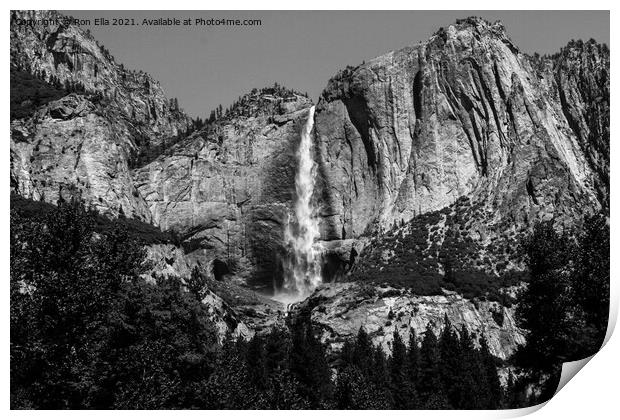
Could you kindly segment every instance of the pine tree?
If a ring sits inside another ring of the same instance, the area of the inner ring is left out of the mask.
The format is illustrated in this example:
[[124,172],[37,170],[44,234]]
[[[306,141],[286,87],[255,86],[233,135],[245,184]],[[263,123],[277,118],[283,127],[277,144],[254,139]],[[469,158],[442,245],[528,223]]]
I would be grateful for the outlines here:
[[530,368],[537,371],[549,371],[571,357],[570,353],[576,349],[564,337],[578,337],[583,333],[574,322],[579,319],[569,315],[577,312],[568,292],[570,288],[571,276],[567,269],[574,254],[574,242],[565,234],[558,234],[550,221],[536,226],[532,235],[525,245],[530,273],[530,280],[526,289],[519,298],[516,315],[520,327],[528,331],[526,337],[527,345],[516,353],[516,361],[520,366]]
[[429,409],[444,409],[449,408],[449,404],[446,398],[440,377],[440,356],[437,339],[429,322],[424,337],[420,351],[420,376],[418,390],[423,407]]
[[332,393],[331,384],[331,372],[327,363],[326,357],[322,343],[315,337],[310,325],[302,322],[296,322],[292,328],[292,343],[290,355],[290,371],[299,383],[299,394],[306,400],[307,400],[312,408],[327,408]]
[[204,399],[204,406],[208,409],[254,409],[266,406],[263,395],[256,392],[254,388],[247,385],[251,383],[244,355],[240,350],[235,341],[229,336],[227,336],[220,351],[214,371],[209,377],[205,386]]
[[409,346],[407,354],[408,363],[407,367],[409,376],[411,381],[415,386],[417,388],[419,380],[419,348],[417,342],[417,336],[414,329],[412,327],[410,330]]
[[583,231],[579,236],[579,242],[576,252],[576,271],[572,281],[575,301],[580,305],[584,313],[584,317],[593,330],[590,342],[585,344],[584,356],[592,354],[601,346],[606,333],[609,314],[610,260],[610,229],[605,217],[601,215],[597,216],[589,216],[585,218]]
[[381,349],[373,346],[368,335],[363,328],[360,328],[354,342],[346,342],[341,353],[342,364],[339,370],[336,383],[335,402],[336,407],[340,409],[387,409],[393,406],[392,396],[389,386],[390,379],[385,355]]
[[508,408],[512,409],[517,408],[523,408],[528,406],[528,402],[526,396],[526,390],[524,385],[524,381],[520,381],[516,379],[514,374],[512,371],[508,371],[508,377],[506,386],[503,391],[502,408]]
[[497,368],[497,364],[494,357],[490,352],[487,341],[484,337],[481,337],[479,343],[480,343],[480,347],[479,351],[482,362],[482,368],[484,373],[486,385],[486,396],[484,406],[485,409],[497,409],[501,407],[503,396],[503,390],[500,383]]
[[355,342],[352,354],[352,363],[361,369],[361,370],[369,376],[372,374],[373,360],[373,347],[369,337],[363,327],[360,327]]
[[282,409],[291,410],[305,410],[311,408],[309,402],[302,397],[297,391],[300,385],[288,370],[283,370],[272,373],[268,380],[268,386],[266,395],[268,408],[272,410],[278,410]]
[[439,346],[441,363],[440,364],[440,375],[442,383],[446,393],[446,397],[452,406],[456,408],[460,408],[463,397],[461,394],[466,385],[462,383],[464,374],[463,369],[464,369],[462,357],[459,344],[459,339],[454,331],[451,323],[445,314],[444,319],[444,324],[442,332],[439,338]]
[[373,385],[363,373],[356,365],[348,365],[339,370],[337,378],[337,382],[335,394],[335,405],[337,409],[353,409],[357,410],[364,409],[381,409],[385,408],[378,399]]
[[245,357],[250,382],[248,385],[256,388],[258,393],[264,391],[267,385],[267,376],[265,355],[264,342],[263,338],[259,334],[255,334],[248,342],[246,352],[245,351],[246,359]]
[[585,219],[583,230],[576,235],[565,232],[560,233],[555,230],[553,220],[536,225],[532,234],[523,244],[526,254],[530,277],[527,287],[520,295],[516,313],[517,324],[526,331],[526,344],[516,352],[512,361],[522,369],[522,381],[528,381],[540,390],[540,397],[536,402],[544,401],[553,395],[559,379],[561,363],[586,357],[594,353],[601,344],[607,328],[609,289],[609,227],[604,215]]
[[386,356],[384,352],[380,346],[372,347],[372,368],[369,377],[374,386],[377,403],[384,409],[394,409],[394,401],[390,386],[390,378]]
[[206,295],[206,291],[207,281],[205,277],[200,270],[198,266],[195,266],[192,270],[189,280],[187,282],[187,288],[189,292],[193,294],[199,301],[202,301]]
[[[145,252],[141,244],[130,238],[126,225],[118,220],[111,221],[106,230],[99,230],[101,221],[94,212],[84,208],[82,203],[73,198],[69,201],[59,200],[58,206],[29,218],[15,214],[12,202],[11,229],[11,390],[18,396],[11,401],[16,407],[47,408],[155,408],[190,407],[196,404],[199,385],[209,374],[216,338],[205,307],[181,287],[181,280],[158,278],[155,283],[148,283],[139,276],[150,268],[144,262]],[[21,293],[17,287],[22,282],[32,289],[28,293]]]
[[392,355],[389,361],[390,387],[395,409],[414,409],[417,401],[417,397],[414,384],[413,379],[410,375],[409,364],[407,349],[397,331],[395,331],[392,347]]
[[460,354],[461,364],[459,371],[457,372],[459,380],[458,381],[459,388],[458,399],[453,402],[454,406],[463,409],[481,409],[485,408],[486,378],[480,360],[479,352],[473,346],[473,340],[464,324],[460,331],[460,338],[458,342],[458,349]]

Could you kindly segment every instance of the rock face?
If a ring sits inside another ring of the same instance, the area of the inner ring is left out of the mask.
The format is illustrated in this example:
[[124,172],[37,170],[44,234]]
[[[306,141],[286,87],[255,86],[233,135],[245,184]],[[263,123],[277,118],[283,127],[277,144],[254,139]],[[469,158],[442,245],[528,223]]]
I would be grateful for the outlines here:
[[[207,281],[202,291],[202,302],[208,309],[209,318],[214,324],[217,330],[218,339],[222,342],[227,335],[237,338],[250,339],[255,333],[265,333],[275,326],[284,327],[284,306],[279,303],[237,285],[233,279],[225,279]],[[151,266],[149,271],[142,276],[147,280],[154,282],[159,278],[169,276],[189,279],[197,262],[180,248],[171,244],[152,244],[146,247],[147,254],[146,259]]]
[[[361,241],[351,248],[351,240],[386,230],[394,224],[453,204],[464,195],[483,210],[469,228],[471,235],[489,242],[502,232],[521,230],[537,219],[554,217],[568,222],[584,212],[609,207],[609,51],[594,42],[570,44],[554,57],[534,58],[520,53],[500,25],[470,17],[436,33],[425,43],[386,54],[356,68],[347,68],[329,82],[318,103],[315,118],[315,152],[320,174],[315,193],[320,205],[328,271],[343,274],[343,267],[352,264],[350,249],[359,254]],[[204,264],[247,273],[252,283],[269,287],[278,279],[283,227],[292,201],[296,149],[300,130],[312,101],[301,95],[279,88],[248,93],[228,113],[207,128],[176,145],[149,165],[130,171],[130,164],[142,148],[159,148],[187,129],[188,119],[146,73],[126,71],[87,33],[72,25],[34,26],[12,24],[11,63],[49,80],[82,85],[85,90],[45,105],[30,118],[12,121],[11,150],[11,189],[24,196],[54,202],[60,193],[77,191],[102,212],[140,218],[181,234],[186,251]],[[12,19],[58,18],[55,12],[13,12]]]
[[75,187],[85,199],[102,212],[117,215],[121,206],[125,214],[149,221],[150,216],[144,203],[135,190],[128,170],[130,162],[135,159],[141,150],[162,146],[187,130],[190,120],[178,107],[175,102],[166,98],[159,84],[146,73],[125,70],[89,33],[72,24],[48,25],[21,25],[20,21],[31,19],[64,19],[55,11],[11,11],[11,39],[10,46],[12,67],[36,75],[44,81],[64,86],[67,90],[79,92],[47,105],[30,118],[14,121],[11,128],[11,188],[24,197],[56,202],[60,190]]
[[441,30],[424,43],[386,54],[356,68],[347,68],[330,81],[317,106],[315,125],[324,203],[323,230],[325,238],[357,237],[372,229],[383,230],[400,221],[453,204],[460,196],[469,196],[473,202],[483,202],[492,212],[484,223],[492,225],[500,221],[518,225],[553,216],[571,219],[575,214],[607,207],[608,183],[606,176],[609,161],[608,107],[608,50],[591,42],[579,48],[571,44],[558,55],[537,61],[520,52],[507,36],[501,23],[492,24],[477,18],[469,18]]
[[292,313],[309,312],[311,323],[322,332],[321,339],[327,344],[332,352],[340,349],[345,341],[354,338],[361,327],[368,333],[375,345],[380,345],[387,354],[391,354],[391,345],[396,330],[407,345],[410,337],[410,329],[414,330],[418,339],[422,339],[429,323],[435,334],[439,335],[444,323],[444,316],[448,318],[453,327],[459,330],[464,327],[476,338],[484,337],[488,342],[491,353],[497,357],[506,360],[524,340],[522,333],[514,324],[514,311],[490,302],[473,302],[455,294],[448,294],[444,296],[417,296],[405,290],[388,287],[375,287],[353,283],[337,283],[320,287],[309,298],[292,309]]
[[150,221],[148,209],[134,185],[128,168],[130,139],[123,127],[108,116],[100,104],[95,104],[82,95],[71,94],[61,99],[50,103],[37,111],[34,116],[25,120],[16,120],[11,123],[11,189],[24,197],[55,203],[61,194],[65,198],[77,194],[101,212],[116,215],[121,209],[128,216]]
[[[609,49],[594,42],[572,42],[557,55],[542,58],[525,55],[511,42],[501,24],[470,17],[439,31],[423,44],[388,53],[360,66],[347,68],[330,80],[316,107],[314,133],[318,178],[315,195],[320,208],[325,277],[344,280],[360,255],[376,273],[389,273],[385,266],[401,264],[400,276],[415,280],[413,259],[443,278],[446,273],[445,254],[467,246],[477,257],[462,259],[495,276],[500,270],[491,255],[510,256],[516,239],[536,220],[553,218],[568,225],[589,211],[609,212]],[[178,234],[183,249],[168,245],[149,246],[149,257],[155,264],[151,276],[171,274],[187,278],[195,265],[224,285],[229,274],[265,291],[280,281],[284,226],[291,211],[300,132],[312,103],[308,97],[276,86],[249,93],[200,131],[185,137],[191,121],[147,73],[124,70],[88,33],[73,25],[17,25],[16,19],[55,19],[61,15],[47,11],[11,12],[11,66],[48,82],[66,87],[68,95],[37,107],[32,115],[11,121],[11,190],[25,197],[54,203],[60,195],[80,195],[100,212],[137,218]],[[421,336],[429,321],[438,332],[445,314],[456,325],[486,338],[494,355],[506,359],[524,339],[514,323],[512,310],[487,301],[478,302],[444,290],[436,296],[415,296],[410,289],[351,283],[327,285],[292,310],[295,314],[306,310],[334,351],[362,325],[387,351],[395,330],[411,327]],[[222,334],[227,330],[243,336],[282,322],[282,315],[273,303],[239,304],[239,313],[212,290],[204,297]],[[136,163],[143,152],[157,156],[153,161]],[[502,267],[519,268],[511,259]]]
[[209,309],[210,320],[213,322],[217,329],[218,342],[222,343],[226,336],[230,335],[235,338],[240,338],[248,340],[255,334],[244,322],[240,321],[235,313],[223,300],[223,299],[211,291],[207,291],[201,302]]
[[246,95],[236,108],[212,125],[182,142],[150,164],[133,172],[139,195],[145,199],[155,224],[165,230],[172,229],[180,233],[186,250],[205,266],[213,266],[215,259],[224,272],[230,270],[247,271],[251,283],[271,288],[279,270],[278,257],[281,253],[282,237],[293,197],[297,146],[300,140],[300,130],[306,120],[311,100],[296,93],[273,88]]
[[190,278],[192,269],[192,264],[182,249],[172,244],[151,244],[146,247],[147,256],[147,260],[151,266],[151,271],[145,275],[146,280],[156,281],[156,276],[172,276],[186,279]]
[[562,109],[567,121],[575,134],[590,166],[596,172],[595,187],[600,201],[607,208],[609,204],[609,129],[610,125],[609,114],[609,51],[606,45],[601,45],[591,40],[586,43],[579,41],[572,41],[560,53],[556,58],[554,70],[556,90],[562,105]]

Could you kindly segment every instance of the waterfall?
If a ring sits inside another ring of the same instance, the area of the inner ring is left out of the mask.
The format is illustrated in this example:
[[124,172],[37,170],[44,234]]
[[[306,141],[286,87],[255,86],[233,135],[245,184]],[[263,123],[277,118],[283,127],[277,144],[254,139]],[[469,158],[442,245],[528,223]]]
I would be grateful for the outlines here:
[[296,199],[294,209],[294,219],[290,214],[284,233],[284,240],[288,247],[288,255],[284,262],[284,280],[283,289],[276,294],[276,299],[289,302],[299,301],[309,295],[321,282],[321,247],[316,241],[320,238],[319,224],[313,204],[312,197],[316,180],[316,167],[312,154],[312,133],[314,122],[314,105],[309,111],[307,120],[301,133],[301,140],[297,154],[298,164],[295,179]]

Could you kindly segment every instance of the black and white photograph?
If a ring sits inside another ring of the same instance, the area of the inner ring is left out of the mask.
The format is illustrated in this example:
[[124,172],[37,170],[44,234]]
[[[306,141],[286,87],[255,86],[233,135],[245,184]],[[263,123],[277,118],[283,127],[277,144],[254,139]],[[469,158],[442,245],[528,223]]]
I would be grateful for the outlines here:
[[10,171],[10,310],[10,410],[507,410],[533,407],[550,400],[558,389],[564,364],[593,357],[604,343],[610,318],[610,10],[231,10],[10,10]]

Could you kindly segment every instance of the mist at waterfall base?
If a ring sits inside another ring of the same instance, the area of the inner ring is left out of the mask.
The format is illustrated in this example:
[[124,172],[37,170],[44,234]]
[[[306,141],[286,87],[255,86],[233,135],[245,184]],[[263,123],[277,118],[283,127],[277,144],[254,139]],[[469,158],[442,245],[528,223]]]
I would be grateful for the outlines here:
[[312,133],[314,122],[314,105],[309,111],[307,120],[301,132],[301,139],[297,155],[298,162],[295,183],[296,194],[294,209],[294,216],[290,214],[284,232],[284,239],[288,252],[283,261],[284,279],[282,287],[275,292],[274,299],[286,303],[296,302],[304,299],[322,282],[321,271],[321,260],[322,250],[317,241],[320,237],[319,224],[312,198],[316,180],[316,167],[312,153]]

